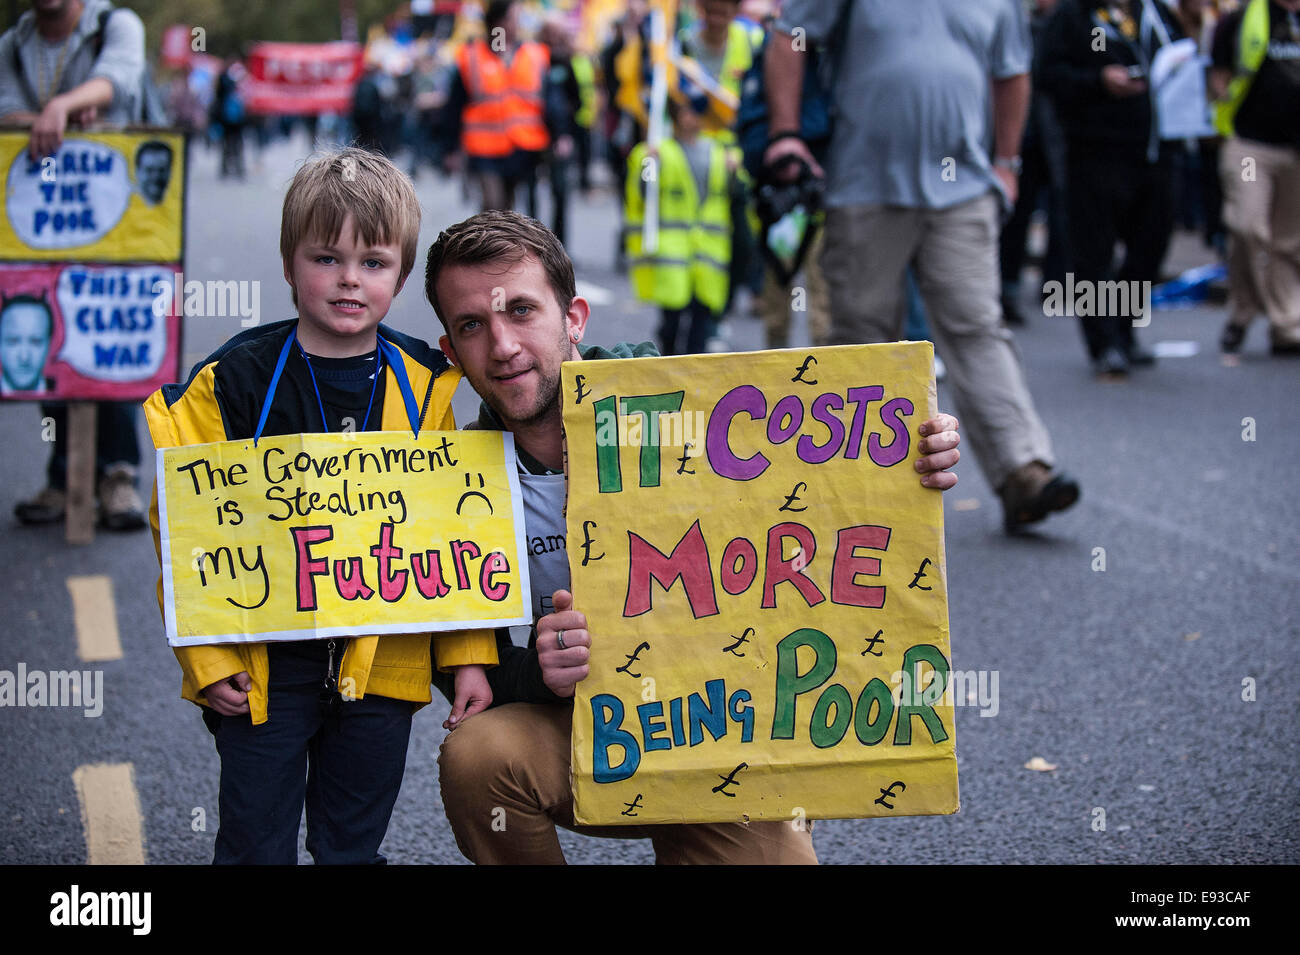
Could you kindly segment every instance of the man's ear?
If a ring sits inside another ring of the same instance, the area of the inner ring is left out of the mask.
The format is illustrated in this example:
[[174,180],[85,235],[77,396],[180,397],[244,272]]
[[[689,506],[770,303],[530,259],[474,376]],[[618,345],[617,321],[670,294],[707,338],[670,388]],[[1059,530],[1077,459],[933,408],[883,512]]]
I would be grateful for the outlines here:
[[572,300],[566,315],[566,327],[569,339],[573,345],[575,352],[577,343],[581,341],[590,315],[590,306],[587,300],[580,296],[575,296]]
[[439,339],[439,348],[449,359],[453,365],[459,366],[459,362],[454,349],[450,342],[449,335],[443,334]]

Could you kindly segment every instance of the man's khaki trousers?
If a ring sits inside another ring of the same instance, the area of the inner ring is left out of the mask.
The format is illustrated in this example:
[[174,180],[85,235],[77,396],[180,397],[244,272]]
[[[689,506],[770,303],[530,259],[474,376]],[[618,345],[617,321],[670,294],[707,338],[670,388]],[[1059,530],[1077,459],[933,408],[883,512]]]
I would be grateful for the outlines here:
[[446,736],[439,755],[440,785],[446,814],[461,852],[475,864],[565,864],[555,826],[559,825],[578,833],[615,838],[650,838],[658,864],[817,864],[807,823],[798,828],[790,822],[595,827],[575,826],[570,785],[570,744],[572,703],[548,704],[515,703],[493,708],[471,717]]

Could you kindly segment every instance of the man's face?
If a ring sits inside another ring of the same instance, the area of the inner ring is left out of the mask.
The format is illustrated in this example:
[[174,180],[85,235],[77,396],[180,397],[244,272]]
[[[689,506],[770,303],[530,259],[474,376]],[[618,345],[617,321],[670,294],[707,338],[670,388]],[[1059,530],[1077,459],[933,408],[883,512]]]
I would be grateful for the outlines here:
[[50,344],[51,326],[50,314],[44,306],[34,303],[20,302],[7,307],[0,318],[0,365],[6,386],[12,391],[40,391],[42,376]]
[[440,340],[441,349],[460,367],[478,394],[496,411],[508,429],[536,423],[559,412],[560,364],[577,356],[575,341],[580,339],[589,314],[588,302],[577,296],[563,313],[540,260],[530,254],[512,264],[504,261],[474,265],[451,265],[441,270],[436,283],[436,293],[449,330]]
[[150,149],[140,152],[137,164],[137,184],[142,195],[150,204],[155,205],[161,202],[169,182],[171,170],[171,157],[165,150]]
[[33,7],[38,17],[47,18],[57,18],[63,14],[73,0],[34,0]]

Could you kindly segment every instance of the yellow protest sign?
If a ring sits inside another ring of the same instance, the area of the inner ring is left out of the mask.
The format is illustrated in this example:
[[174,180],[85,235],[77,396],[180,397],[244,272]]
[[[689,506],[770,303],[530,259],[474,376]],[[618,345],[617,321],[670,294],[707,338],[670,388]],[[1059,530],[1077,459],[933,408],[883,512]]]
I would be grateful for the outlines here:
[[0,216],[0,261],[148,262],[173,263],[181,261],[183,237],[183,202],[185,190],[185,142],[182,134],[164,129],[139,132],[71,132],[54,155],[33,161],[27,154],[30,131],[0,132],[0,168],[5,188],[4,216]]
[[922,487],[913,466],[917,426],[936,411],[929,342],[575,363],[562,366],[569,477],[568,526],[575,608],[586,614],[593,644],[590,676],[578,685],[571,742],[576,819],[594,825],[847,817],[949,813],[958,809],[944,552],[941,494]]
[[529,580],[513,438],[508,432],[423,432],[415,438],[408,432],[302,434],[158,449],[157,464],[166,633],[172,646],[468,629],[530,623]]

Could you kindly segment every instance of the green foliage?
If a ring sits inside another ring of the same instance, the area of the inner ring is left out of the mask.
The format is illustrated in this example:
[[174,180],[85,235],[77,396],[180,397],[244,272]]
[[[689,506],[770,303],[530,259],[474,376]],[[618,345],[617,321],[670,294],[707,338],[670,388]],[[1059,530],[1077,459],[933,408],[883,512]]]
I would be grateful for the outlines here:
[[[340,6],[337,0],[272,0],[262,3],[251,3],[246,0],[122,0],[117,5],[131,7],[140,15],[146,25],[147,51],[151,60],[157,60],[163,31],[170,25],[181,24],[205,29],[207,52],[220,57],[236,56],[256,41],[322,42],[340,39]],[[360,38],[364,40],[370,25],[379,23],[403,5],[397,0],[354,0]],[[14,0],[0,0],[0,31],[7,29],[31,4]]]

